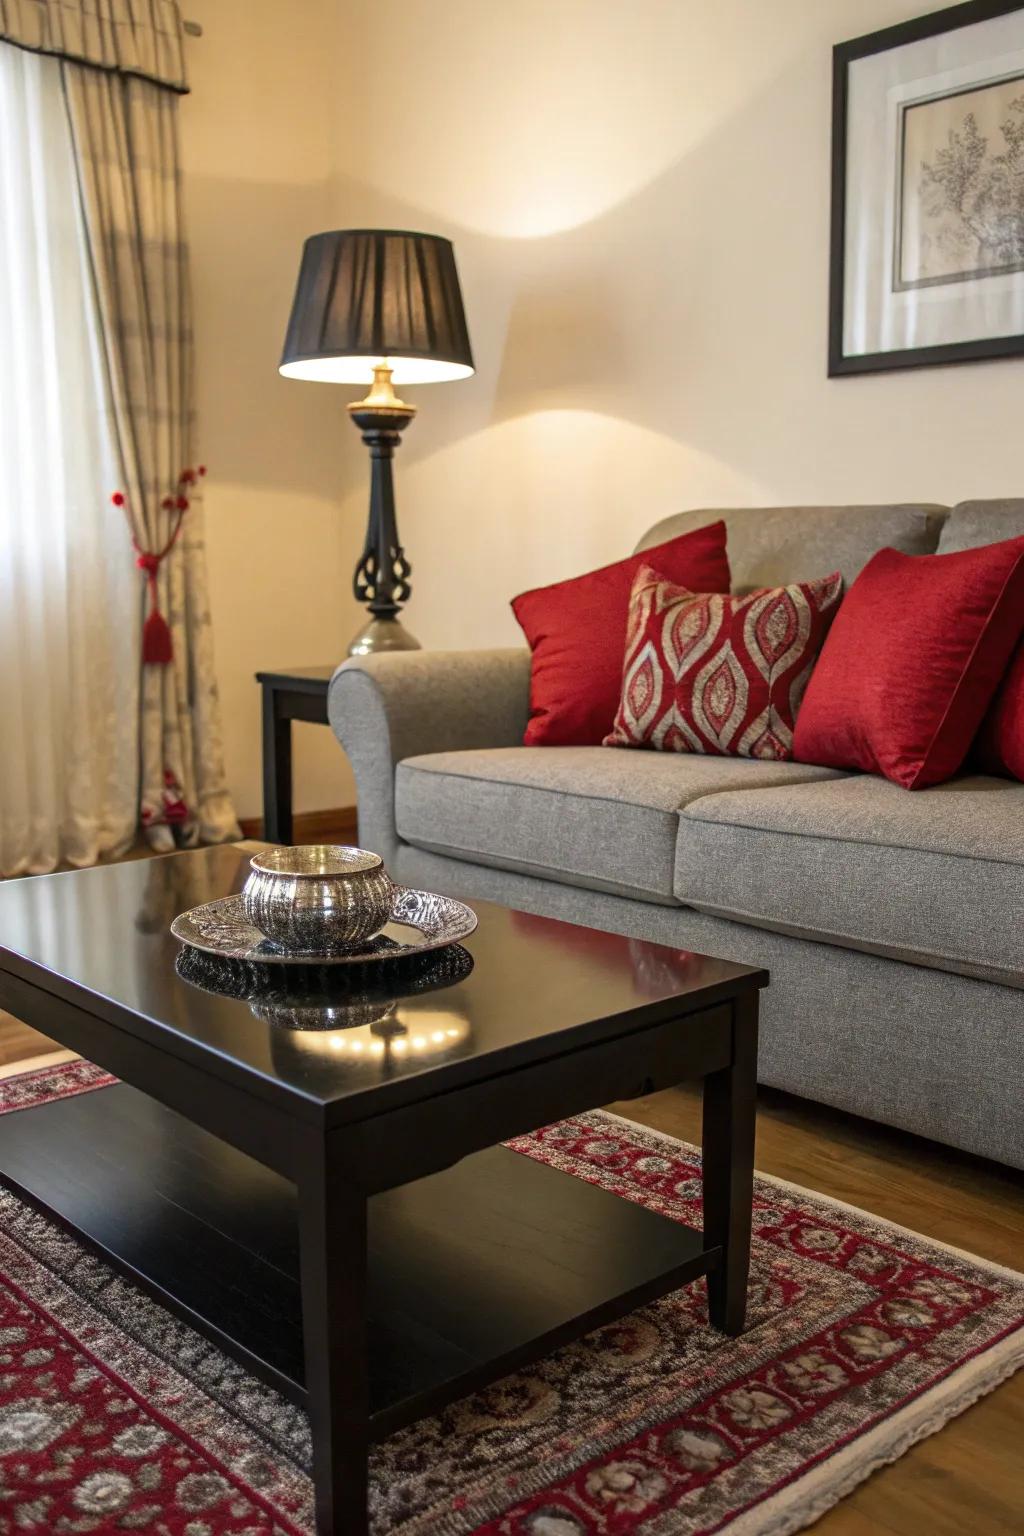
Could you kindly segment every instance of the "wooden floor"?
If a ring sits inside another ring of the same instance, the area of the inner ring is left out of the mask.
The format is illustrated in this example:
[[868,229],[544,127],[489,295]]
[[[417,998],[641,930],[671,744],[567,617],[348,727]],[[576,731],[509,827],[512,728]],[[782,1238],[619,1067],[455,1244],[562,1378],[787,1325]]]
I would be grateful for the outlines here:
[[49,1060],[57,1060],[59,1055],[70,1055],[45,1037],[0,1010],[0,1077],[8,1076],[34,1065],[38,1057],[41,1064]]
[[[760,1096],[756,1165],[759,1169],[858,1206],[930,1236],[1010,1266],[1024,1269],[1024,1176],[764,1089]],[[890,1467],[877,1473],[814,1526],[819,1536],[1021,1536],[1024,1531],[1024,1376],[1022,1372]],[[699,1093],[675,1090],[613,1109],[687,1141],[699,1141]],[[6,1015],[0,1014],[0,1077],[59,1048]]]

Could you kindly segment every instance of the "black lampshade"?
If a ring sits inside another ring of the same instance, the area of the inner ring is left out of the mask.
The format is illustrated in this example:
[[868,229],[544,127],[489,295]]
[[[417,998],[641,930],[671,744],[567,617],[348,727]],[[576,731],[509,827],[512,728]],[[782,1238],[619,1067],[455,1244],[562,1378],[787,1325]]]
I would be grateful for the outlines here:
[[459,379],[473,373],[474,367],[453,248],[449,240],[433,235],[393,230],[345,230],[320,233],[306,240],[280,368],[282,374],[303,379],[358,384],[372,383],[374,364],[385,362],[392,368],[396,385]]

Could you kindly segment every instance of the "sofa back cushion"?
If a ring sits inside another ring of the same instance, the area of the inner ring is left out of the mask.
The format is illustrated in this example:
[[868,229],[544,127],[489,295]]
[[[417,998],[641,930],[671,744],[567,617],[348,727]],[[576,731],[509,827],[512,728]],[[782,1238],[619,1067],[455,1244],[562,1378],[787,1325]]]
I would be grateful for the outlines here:
[[942,528],[938,548],[939,553],[956,552],[987,544],[1024,536],[1024,498],[967,501],[956,504]]
[[641,551],[720,518],[726,522],[728,553],[735,593],[817,579],[824,572],[839,570],[848,587],[879,548],[890,546],[906,554],[934,554],[947,509],[940,505],[910,504],[696,510],[673,515],[657,524],[644,535],[637,547]]

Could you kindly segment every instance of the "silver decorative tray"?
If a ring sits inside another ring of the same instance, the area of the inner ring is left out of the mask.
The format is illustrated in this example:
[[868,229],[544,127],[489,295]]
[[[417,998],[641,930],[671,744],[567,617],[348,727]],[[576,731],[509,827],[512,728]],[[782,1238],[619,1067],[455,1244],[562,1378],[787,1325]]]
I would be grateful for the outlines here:
[[334,953],[286,949],[271,941],[247,921],[240,894],[218,899],[181,914],[170,924],[173,936],[198,950],[229,959],[293,965],[349,965],[403,958],[457,943],[472,934],[478,924],[476,913],[456,899],[425,891],[396,887],[391,921],[377,935],[352,950]]

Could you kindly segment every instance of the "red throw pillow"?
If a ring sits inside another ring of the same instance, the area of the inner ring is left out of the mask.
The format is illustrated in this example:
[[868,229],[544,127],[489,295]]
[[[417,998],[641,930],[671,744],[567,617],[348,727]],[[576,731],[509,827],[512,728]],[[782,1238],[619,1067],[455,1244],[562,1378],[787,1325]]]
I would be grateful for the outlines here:
[[1024,643],[1019,648],[983,722],[976,744],[977,765],[985,772],[1005,774],[1024,782]]
[[832,629],[804,700],[795,736],[795,757],[806,762],[878,773],[911,790],[945,781],[960,768],[1024,625],[1024,537],[968,550],[927,556],[910,556],[889,548],[877,553],[854,582]]
[[718,521],[604,568],[515,597],[511,606],[532,650],[529,719],[524,737],[524,745],[599,745],[614,717],[618,701],[631,586],[638,568],[654,559],[670,578],[700,591],[728,592],[730,584],[725,522]]
[[633,586],[619,710],[606,746],[648,746],[662,750],[783,760],[792,756],[793,726],[800,699],[842,592],[842,575],[736,596],[692,593],[646,567],[638,573]]

